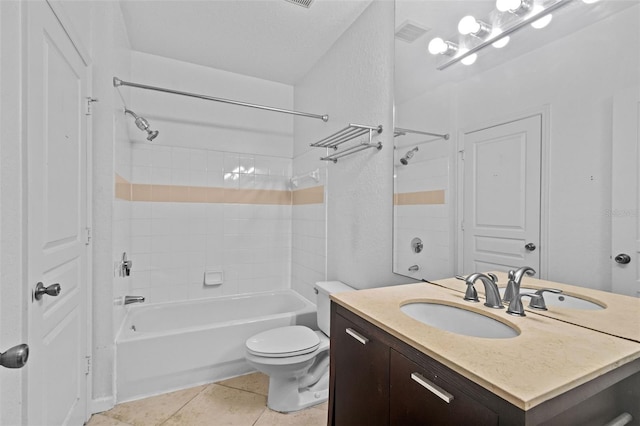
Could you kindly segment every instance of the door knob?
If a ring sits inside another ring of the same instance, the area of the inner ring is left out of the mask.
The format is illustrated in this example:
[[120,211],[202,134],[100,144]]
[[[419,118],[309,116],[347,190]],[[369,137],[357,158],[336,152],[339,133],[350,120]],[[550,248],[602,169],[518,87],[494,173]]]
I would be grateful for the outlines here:
[[534,251],[536,249],[536,245],[533,243],[528,243],[525,245],[525,249],[529,251]]
[[0,354],[0,365],[7,368],[22,368],[26,363],[28,359],[29,353],[29,348],[27,344],[21,344],[11,348],[5,352]]
[[628,254],[622,253],[620,254],[619,254],[613,259],[619,264],[627,264],[631,262],[631,258]]
[[38,282],[35,289],[34,294],[34,299],[38,300],[42,299],[43,295],[58,296],[61,291],[61,287],[58,283],[45,287],[42,282]]

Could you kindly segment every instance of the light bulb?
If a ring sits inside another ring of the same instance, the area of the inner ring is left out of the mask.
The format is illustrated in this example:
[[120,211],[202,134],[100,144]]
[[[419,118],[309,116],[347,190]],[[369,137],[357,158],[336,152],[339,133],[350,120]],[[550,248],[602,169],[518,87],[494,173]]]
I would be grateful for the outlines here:
[[428,50],[431,54],[435,55],[444,53],[447,49],[447,46],[443,39],[437,37],[431,40],[428,46]]
[[444,39],[439,38],[435,38],[430,41],[428,48],[429,52],[434,55],[442,54],[450,56],[454,55],[458,50],[458,45],[454,43],[447,41],[442,40]]
[[[552,18],[552,14],[550,13],[531,23],[532,28],[540,29],[545,27],[551,22]],[[532,10],[533,15],[537,14],[543,11],[544,10],[541,6],[537,5]]]
[[499,11],[504,12],[512,10],[516,10],[521,7],[521,0],[496,0],[496,7]]
[[475,62],[477,58],[477,54],[475,53],[473,54],[468,56],[462,59],[460,62],[465,65],[471,65]]
[[461,34],[466,35],[480,31],[481,27],[478,21],[473,17],[473,16],[469,15],[462,18],[459,22],[458,26],[458,30]]
[[[510,37],[509,36],[506,36],[491,44],[496,48],[502,48],[506,46],[509,42],[510,41]],[[503,31],[499,29],[495,29],[491,36],[493,38],[499,36],[502,32]]]

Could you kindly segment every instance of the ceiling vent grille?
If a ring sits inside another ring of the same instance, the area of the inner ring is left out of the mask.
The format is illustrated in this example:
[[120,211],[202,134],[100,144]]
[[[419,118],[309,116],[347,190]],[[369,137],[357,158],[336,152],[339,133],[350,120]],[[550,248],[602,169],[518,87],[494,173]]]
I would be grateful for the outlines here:
[[409,43],[413,43],[415,41],[431,29],[416,23],[409,20],[406,20],[396,29],[395,36],[398,39]]
[[301,6],[309,9],[314,0],[285,0],[285,1]]

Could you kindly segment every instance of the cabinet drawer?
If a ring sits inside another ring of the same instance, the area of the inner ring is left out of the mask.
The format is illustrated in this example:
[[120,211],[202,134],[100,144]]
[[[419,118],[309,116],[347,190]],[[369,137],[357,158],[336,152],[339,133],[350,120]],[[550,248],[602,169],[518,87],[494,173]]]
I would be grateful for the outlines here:
[[389,352],[389,347],[374,338],[370,331],[351,322],[339,315],[335,315],[332,319],[331,326],[331,347],[333,351],[333,357],[331,361],[331,368],[335,369],[334,410],[334,426],[351,426],[362,425],[371,426],[388,424]]
[[398,425],[498,425],[498,415],[460,391],[455,383],[446,382],[432,372],[410,360],[396,351],[391,349],[390,358],[390,424]]

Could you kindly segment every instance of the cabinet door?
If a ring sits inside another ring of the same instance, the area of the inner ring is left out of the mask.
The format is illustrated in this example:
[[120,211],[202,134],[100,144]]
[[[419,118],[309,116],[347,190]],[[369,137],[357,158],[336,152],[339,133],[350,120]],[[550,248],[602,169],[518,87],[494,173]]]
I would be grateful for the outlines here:
[[426,368],[420,366],[394,350],[391,350],[390,371],[390,424],[407,426],[412,425],[498,425],[498,415],[458,390],[452,381],[446,381]]
[[331,343],[333,351],[333,356],[330,367],[335,369],[334,404],[334,426],[381,425],[387,425],[389,420],[388,413],[389,402],[388,398],[389,380],[389,350],[388,346],[373,338],[371,333],[364,328],[356,325],[339,315],[333,315],[331,326]]

